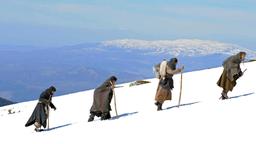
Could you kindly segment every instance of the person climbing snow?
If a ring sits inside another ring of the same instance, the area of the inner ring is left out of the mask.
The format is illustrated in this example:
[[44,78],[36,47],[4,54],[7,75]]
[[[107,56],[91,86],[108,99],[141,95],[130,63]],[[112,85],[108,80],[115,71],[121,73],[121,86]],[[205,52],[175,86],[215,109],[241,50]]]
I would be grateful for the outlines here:
[[178,62],[177,58],[173,58],[169,60],[170,61],[164,60],[161,62],[159,71],[160,79],[157,90],[155,97],[155,105],[157,106],[157,110],[159,111],[162,110],[162,104],[167,100],[171,100],[172,98],[172,92],[171,92],[174,87],[173,84],[173,75],[174,75],[181,72],[184,68],[184,66],[181,68],[176,69],[176,66]]
[[34,124],[35,127],[35,131],[38,132],[42,130],[41,127],[42,125],[45,129],[47,124],[47,120],[49,117],[49,105],[52,109],[56,110],[56,108],[52,102],[52,97],[54,93],[55,91],[56,93],[56,88],[53,86],[50,87],[41,93],[39,100],[31,116],[25,125],[25,127],[26,127],[30,126]]
[[111,118],[110,111],[111,111],[111,107],[110,105],[114,92],[115,82],[116,84],[117,79],[115,76],[111,76],[111,77],[107,79],[104,83],[97,88],[95,89],[93,97],[93,103],[90,110],[90,115],[88,121],[89,122],[93,121],[95,116],[100,117],[101,117],[101,120],[106,120]]
[[242,70],[241,72],[240,63],[243,62],[245,60],[246,54],[245,52],[240,52],[235,55],[228,57],[222,64],[224,69],[217,83],[218,86],[222,88],[223,88],[220,99],[223,100],[227,99],[229,98],[227,94],[228,92],[234,90],[232,89],[236,86],[236,82],[243,74]]

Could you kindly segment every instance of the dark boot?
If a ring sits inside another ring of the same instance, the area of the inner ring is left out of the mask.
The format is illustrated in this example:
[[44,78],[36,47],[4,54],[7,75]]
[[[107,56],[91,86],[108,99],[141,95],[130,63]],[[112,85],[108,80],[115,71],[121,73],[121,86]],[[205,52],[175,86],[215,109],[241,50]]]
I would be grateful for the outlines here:
[[38,132],[42,131],[41,126],[42,125],[38,122],[36,122],[34,123],[35,129],[33,129],[37,132]]
[[162,109],[162,103],[159,103],[157,107],[157,111],[161,111]]
[[88,120],[88,122],[90,122],[94,120],[95,115],[91,114]]
[[155,102],[155,104],[157,107],[157,111],[163,110],[162,109],[162,103],[158,102]]
[[221,95],[220,99],[223,100],[225,100],[229,98],[227,95],[227,94],[228,93],[223,90],[221,94]]
[[106,120],[111,118],[111,116],[109,112],[106,112],[102,114],[101,119],[102,120]]
[[33,129],[37,132],[41,132],[45,130],[44,129],[38,128]]

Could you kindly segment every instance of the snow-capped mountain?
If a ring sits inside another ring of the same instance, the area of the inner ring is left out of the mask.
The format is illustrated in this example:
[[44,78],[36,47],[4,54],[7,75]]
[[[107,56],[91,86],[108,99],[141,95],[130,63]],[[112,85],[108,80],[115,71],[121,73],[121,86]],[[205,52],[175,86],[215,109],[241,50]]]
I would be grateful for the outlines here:
[[220,54],[231,55],[236,53],[240,51],[244,51],[248,53],[249,56],[255,56],[256,52],[242,47],[234,44],[224,43],[216,41],[207,40],[193,39],[188,39],[168,40],[164,40],[148,41],[144,40],[128,39],[122,39],[118,40],[113,40],[101,42],[101,44],[105,47],[117,47],[122,48],[129,49],[150,50],[148,51],[152,54],[167,53],[174,56],[180,56],[178,55],[187,56],[202,56],[216,54]]
[[107,143],[116,144],[150,143],[163,144],[177,143],[188,144],[215,144],[219,143],[246,144],[256,144],[255,134],[256,124],[255,110],[256,94],[255,82],[256,62],[251,62],[241,66],[242,69],[248,68],[244,75],[239,79],[237,84],[233,91],[228,94],[230,99],[222,101],[219,99],[222,89],[217,86],[216,83],[223,69],[222,67],[192,72],[183,73],[183,88],[181,100],[181,106],[177,108],[179,94],[180,78],[180,74],[174,75],[174,87],[172,95],[172,101],[166,101],[163,106],[164,111],[156,111],[156,107],[154,104],[154,98],[158,83],[158,79],[148,79],[149,83],[137,86],[129,87],[129,83],[121,84],[115,89],[117,102],[117,110],[119,115],[115,116],[114,108],[112,103],[112,120],[101,121],[96,118],[94,122],[88,123],[89,111],[93,98],[93,90],[80,92],[58,97],[53,97],[53,102],[58,109],[50,112],[50,130],[36,133],[33,126],[26,128],[24,125],[32,113],[37,101],[31,101],[3,107],[0,108],[0,127],[1,143],[6,144],[15,144],[19,143],[34,144],[69,144],[73,143],[78,144],[92,143],[97,144]]

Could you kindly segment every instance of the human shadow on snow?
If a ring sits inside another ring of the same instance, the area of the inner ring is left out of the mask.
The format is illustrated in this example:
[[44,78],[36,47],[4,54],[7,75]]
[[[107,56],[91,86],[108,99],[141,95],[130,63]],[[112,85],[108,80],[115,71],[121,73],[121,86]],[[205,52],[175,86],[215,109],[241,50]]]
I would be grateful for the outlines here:
[[229,97],[229,99],[234,99],[244,97],[250,96],[251,95],[255,93],[253,92],[249,93],[236,96]]
[[[180,104],[180,107],[185,106],[187,106],[199,103],[201,102],[199,101],[195,102],[187,103],[184,104]],[[169,107],[168,107],[165,109],[162,110],[168,110],[179,106],[177,105]]]
[[130,113],[126,113],[116,116],[112,117],[111,120],[119,119],[119,118],[128,116],[133,115],[139,113],[137,112],[132,112]]

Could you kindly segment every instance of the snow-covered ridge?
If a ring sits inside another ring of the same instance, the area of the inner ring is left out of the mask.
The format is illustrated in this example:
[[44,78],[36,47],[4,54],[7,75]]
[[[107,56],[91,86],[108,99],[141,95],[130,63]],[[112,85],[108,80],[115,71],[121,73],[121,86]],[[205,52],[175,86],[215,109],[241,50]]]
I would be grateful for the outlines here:
[[127,39],[121,39],[119,40],[115,40],[105,41],[101,42],[101,45],[107,47],[116,47],[128,49],[150,50],[151,55],[152,54],[163,53],[167,53],[176,56],[181,55],[192,56],[199,55],[220,54],[225,54],[229,55],[234,54],[240,51],[244,51],[251,55],[256,55],[256,52],[242,47],[238,45],[209,40],[189,39],[167,40],[161,40],[149,41],[145,40]]

